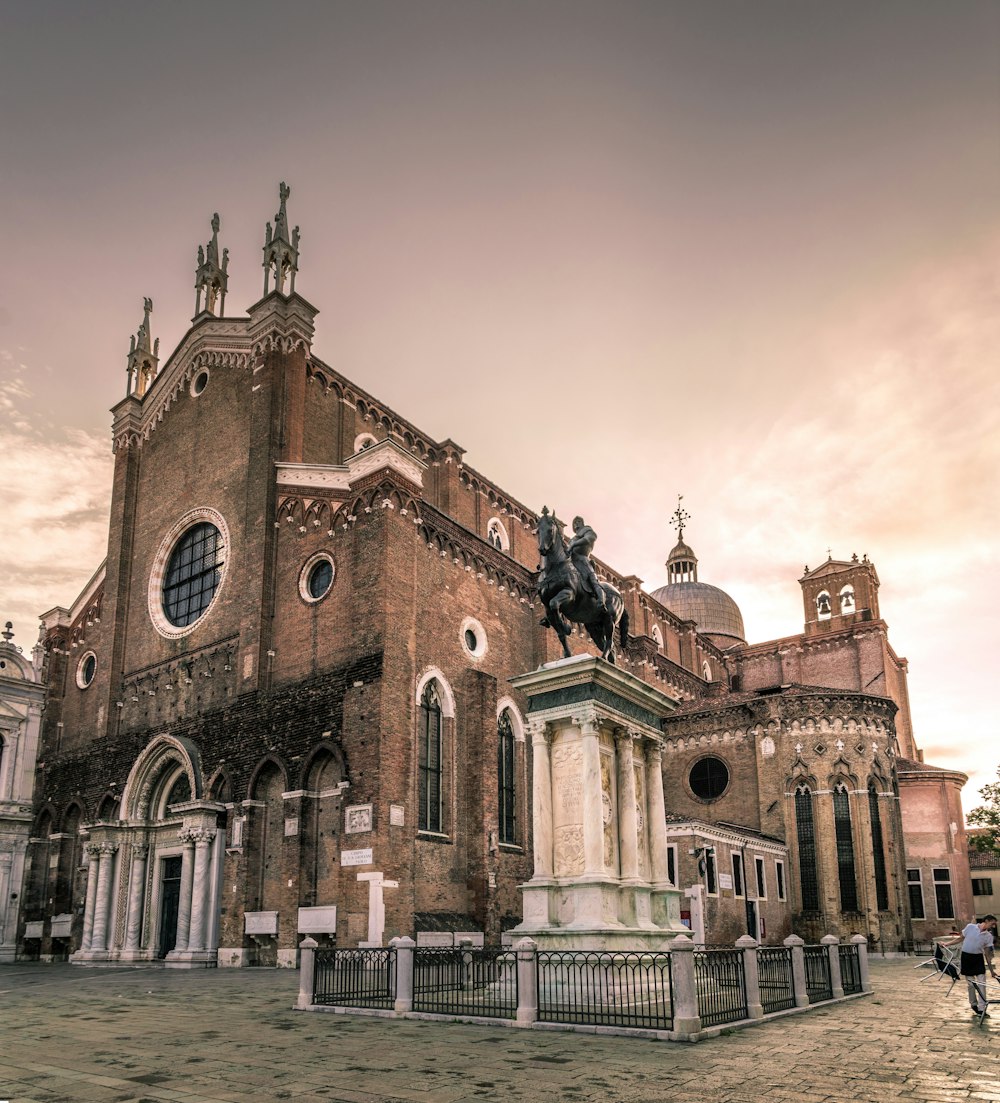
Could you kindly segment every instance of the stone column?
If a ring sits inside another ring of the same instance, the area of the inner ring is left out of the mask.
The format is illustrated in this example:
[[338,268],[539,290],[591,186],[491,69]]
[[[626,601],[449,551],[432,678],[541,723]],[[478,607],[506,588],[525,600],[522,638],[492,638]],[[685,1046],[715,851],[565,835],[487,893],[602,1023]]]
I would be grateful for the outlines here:
[[584,866],[584,876],[590,876],[604,874],[603,806],[601,780],[599,730],[595,713],[573,719],[581,733],[582,765],[582,799]]
[[191,951],[200,951],[205,949],[205,934],[207,910],[211,889],[209,876],[210,862],[210,848],[215,835],[215,831],[199,828],[192,831],[195,850],[189,933],[187,948]]
[[118,849],[115,844],[106,843],[101,845],[99,849],[98,874],[94,921],[92,931],[92,942],[91,946],[94,951],[103,952],[107,951],[108,927],[110,916],[112,889],[112,869],[114,853]]
[[553,821],[550,740],[546,722],[529,721],[532,742],[533,762],[533,792],[532,807],[533,819],[534,879],[550,879],[553,875]]
[[300,957],[300,974],[299,991],[295,1009],[307,1011],[314,1001],[315,952],[319,943],[307,935],[299,945]]
[[132,860],[130,878],[125,942],[124,949],[128,952],[138,951],[141,933],[143,914],[148,846],[143,844],[132,846]]
[[515,946],[516,958],[518,1004],[515,1023],[520,1026],[529,1026],[538,1019],[538,970],[537,945],[531,938],[525,938],[518,941]]
[[791,949],[792,967],[792,976],[796,1007],[809,1007],[809,999],[807,990],[804,959],[804,940],[794,934],[789,936],[784,940],[783,945]]
[[195,839],[194,832],[183,829],[177,834],[183,845],[181,880],[180,882],[176,940],[174,951],[187,951],[190,929]]
[[100,846],[93,844],[86,847],[89,856],[87,886],[81,943],[80,950],[87,951],[91,950],[96,907],[98,874]]
[[414,956],[416,944],[413,939],[406,936],[390,939],[389,946],[395,949],[395,989],[394,1012],[402,1014],[412,1010],[414,985]]
[[690,1035],[697,1037],[701,1030],[701,1023],[697,997],[694,963],[694,945],[688,936],[680,935],[671,941],[671,983],[673,995],[673,1031],[683,1036],[678,1040],[691,1040]]
[[820,940],[822,945],[826,947],[829,955],[832,998],[836,999],[842,998],[844,994],[839,952],[839,938],[831,933]]
[[872,989],[870,979],[868,953],[868,945],[867,938],[863,935],[858,934],[853,936],[850,940],[852,944],[857,945],[861,985],[862,991],[871,993]]
[[633,757],[633,737],[631,732],[624,729],[617,729],[615,735],[618,763],[619,852],[620,856],[621,877],[626,880],[639,880],[637,803]]
[[650,740],[646,748],[646,768],[647,818],[649,826],[651,879],[655,884],[669,884],[668,869],[668,849],[662,769],[662,743]]
[[738,949],[742,950],[743,954],[748,1017],[752,1019],[763,1018],[764,1014],[760,994],[759,972],[757,952],[758,945],[756,939],[749,935],[743,935],[734,943]]

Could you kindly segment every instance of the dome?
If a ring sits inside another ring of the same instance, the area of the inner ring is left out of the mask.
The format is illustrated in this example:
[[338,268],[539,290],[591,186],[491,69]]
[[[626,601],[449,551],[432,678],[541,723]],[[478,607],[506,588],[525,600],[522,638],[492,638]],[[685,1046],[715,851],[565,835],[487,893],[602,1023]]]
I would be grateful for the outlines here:
[[727,637],[726,641],[714,641],[726,647],[734,642],[745,642],[745,631],[741,613],[735,601],[722,590],[709,584],[695,581],[685,581],[665,585],[653,592],[652,597],[682,619],[695,621],[700,632],[706,635]]

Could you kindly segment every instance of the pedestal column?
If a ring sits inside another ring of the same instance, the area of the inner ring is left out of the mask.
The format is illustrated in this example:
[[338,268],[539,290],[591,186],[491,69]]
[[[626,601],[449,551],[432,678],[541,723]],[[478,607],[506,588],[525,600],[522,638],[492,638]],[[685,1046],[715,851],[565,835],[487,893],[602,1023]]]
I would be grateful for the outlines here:
[[89,951],[92,947],[94,923],[95,919],[100,850],[100,845],[93,844],[86,847],[89,856],[87,885],[82,935],[80,950]]
[[551,774],[550,738],[546,722],[530,721],[529,726],[532,742],[533,766],[533,798],[532,802],[533,822],[534,879],[550,879],[553,875],[552,779]]
[[99,849],[97,884],[95,909],[91,948],[95,951],[107,952],[108,926],[110,916],[112,869],[113,859],[117,846],[113,844],[102,844]]
[[187,951],[190,929],[192,894],[194,851],[195,846],[194,835],[190,830],[181,830],[179,837],[183,844],[182,866],[179,896],[176,940],[174,951]]
[[215,835],[214,831],[203,829],[197,829],[191,833],[194,837],[194,863],[189,935],[187,948],[192,951],[199,951],[205,949],[205,933],[208,901],[210,894],[210,848]]
[[658,884],[665,884],[669,882],[668,871],[668,848],[663,787],[662,764],[662,744],[651,740],[646,747],[646,773],[647,815],[649,827],[650,855],[650,880]]
[[132,862],[130,878],[125,942],[124,951],[133,953],[138,950],[142,926],[148,846],[141,844],[132,847]]
[[592,714],[573,718],[581,733],[582,769],[582,800],[584,863],[584,875],[599,875],[605,872],[603,853],[603,807],[601,781],[599,731],[596,715]]
[[615,735],[618,763],[618,790],[619,848],[622,879],[639,880],[638,850],[638,830],[637,801],[633,760],[633,734],[625,729],[617,729]]

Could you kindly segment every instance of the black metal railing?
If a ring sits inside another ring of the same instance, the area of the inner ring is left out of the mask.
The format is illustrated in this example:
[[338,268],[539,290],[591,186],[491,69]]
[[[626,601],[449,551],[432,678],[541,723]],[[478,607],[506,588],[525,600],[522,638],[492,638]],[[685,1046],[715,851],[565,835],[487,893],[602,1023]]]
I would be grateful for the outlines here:
[[861,974],[858,948],[856,944],[839,946],[839,957],[843,990],[845,995],[862,992]]
[[792,969],[792,957],[790,948],[774,947],[760,947],[757,952],[758,969],[761,1003],[765,1015],[796,1007]]
[[829,954],[826,946],[804,946],[804,958],[806,982],[806,989],[810,1004],[833,999]]
[[396,949],[334,949],[320,948],[315,951],[315,962],[313,1003],[324,1005],[392,1009],[396,993]]
[[413,1010],[447,1015],[469,1015],[511,1019],[516,1018],[518,999],[516,952],[507,949],[462,947],[458,948],[417,948],[414,952]]
[[703,1026],[716,1025],[747,1018],[748,1014],[743,951],[736,949],[694,951],[695,978],[699,1012]]
[[585,1024],[666,1030],[672,1029],[673,1013],[671,981],[671,954],[663,952],[538,951],[539,1022]]

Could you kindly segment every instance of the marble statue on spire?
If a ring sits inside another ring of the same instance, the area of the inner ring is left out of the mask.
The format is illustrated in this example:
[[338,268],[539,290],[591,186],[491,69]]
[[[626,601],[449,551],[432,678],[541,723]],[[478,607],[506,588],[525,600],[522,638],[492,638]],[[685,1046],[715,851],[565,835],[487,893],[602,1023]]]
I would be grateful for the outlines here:
[[137,397],[142,398],[155,377],[158,365],[158,356],[159,338],[151,344],[150,314],[153,308],[152,300],[146,296],[144,300],[144,318],[136,333],[131,339],[127,363],[128,386],[126,394],[132,395],[134,381],[134,392]]
[[[223,250],[222,260],[220,265],[218,235],[220,227],[219,214],[215,213],[211,221],[212,237],[207,246],[207,251],[200,245],[198,251],[198,267],[196,273],[196,318],[204,311],[214,314],[217,301],[219,305],[219,316],[224,315],[224,305],[228,284],[228,249]],[[204,305],[202,305],[202,295],[204,291]]]
[[265,270],[264,289],[265,296],[269,293],[271,273],[274,273],[274,290],[281,294],[285,293],[285,281],[289,280],[289,294],[295,294],[295,278],[298,267],[299,226],[296,226],[289,237],[286,203],[291,193],[291,188],[282,181],[279,187],[279,209],[274,218],[274,228],[269,221],[266,228],[263,266]]

